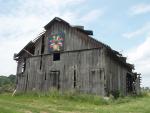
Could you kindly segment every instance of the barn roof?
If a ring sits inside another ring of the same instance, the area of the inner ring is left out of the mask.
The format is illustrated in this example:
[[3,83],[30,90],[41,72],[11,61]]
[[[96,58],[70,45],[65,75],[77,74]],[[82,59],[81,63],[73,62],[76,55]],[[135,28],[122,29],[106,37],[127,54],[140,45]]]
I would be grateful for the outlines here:
[[62,19],[58,17],[55,17],[54,19],[50,21],[47,25],[44,26],[44,27],[47,31],[55,21],[62,22],[71,27],[73,27],[88,35],[93,35],[93,31],[89,30],[84,30],[84,27],[82,26],[70,25],[69,23]]

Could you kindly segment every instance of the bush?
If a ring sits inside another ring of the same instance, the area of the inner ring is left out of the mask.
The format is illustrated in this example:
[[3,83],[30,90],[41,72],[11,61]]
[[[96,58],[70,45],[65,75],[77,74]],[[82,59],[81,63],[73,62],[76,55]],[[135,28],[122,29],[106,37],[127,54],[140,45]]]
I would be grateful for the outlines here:
[[114,99],[118,99],[120,96],[120,91],[118,90],[113,90],[115,91],[111,91],[111,93],[114,98]]
[[10,93],[11,91],[12,93],[15,87],[16,76],[14,75],[9,75],[11,76],[6,77],[8,76],[0,76],[0,93],[10,92],[8,93]]

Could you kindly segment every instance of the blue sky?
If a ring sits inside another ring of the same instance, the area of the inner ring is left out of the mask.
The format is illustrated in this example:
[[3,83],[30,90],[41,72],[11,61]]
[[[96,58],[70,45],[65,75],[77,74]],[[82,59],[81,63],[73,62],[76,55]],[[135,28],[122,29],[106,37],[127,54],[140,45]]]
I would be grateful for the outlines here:
[[31,40],[32,40],[38,36],[38,34],[44,30],[43,27],[45,25],[52,19],[56,16],[61,18],[67,21],[71,24],[76,25],[81,25],[85,26],[85,29],[90,29],[94,31],[94,35],[93,37],[107,44],[113,48],[113,49],[117,50],[121,53],[128,58],[128,62],[135,64],[136,71],[142,73],[143,78],[142,79],[142,86],[150,86],[150,46],[149,48],[150,42],[150,1],[148,0],[87,0],[41,0],[0,0],[0,50],[1,54],[0,59],[0,74],[3,75],[16,74],[16,63],[13,59],[13,54],[20,51],[19,50],[26,44]]

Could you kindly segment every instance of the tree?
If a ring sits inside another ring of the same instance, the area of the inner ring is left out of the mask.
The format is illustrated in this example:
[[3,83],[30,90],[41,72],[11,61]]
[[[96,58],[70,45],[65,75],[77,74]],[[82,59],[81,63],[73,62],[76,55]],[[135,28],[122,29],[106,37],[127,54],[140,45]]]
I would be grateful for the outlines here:
[[12,92],[15,87],[16,76],[11,74],[12,75],[7,76],[9,77],[5,76],[0,76],[0,93],[5,92]]

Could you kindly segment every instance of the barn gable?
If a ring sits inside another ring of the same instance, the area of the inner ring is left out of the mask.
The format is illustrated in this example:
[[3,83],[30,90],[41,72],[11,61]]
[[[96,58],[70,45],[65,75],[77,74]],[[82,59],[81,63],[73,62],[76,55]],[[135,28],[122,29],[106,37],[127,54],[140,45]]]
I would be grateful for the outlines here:
[[80,27],[72,26],[68,23],[61,19],[57,17],[55,18],[43,28],[47,29],[46,30],[44,35],[45,37],[45,44],[46,42],[45,50],[45,54],[48,54],[49,52],[49,48],[47,43],[49,42],[49,38],[53,35],[57,35],[62,34],[64,35],[64,46],[63,51],[70,51],[75,50],[86,49],[102,47],[104,44],[99,42],[93,38],[88,35],[92,33],[88,33],[91,31],[84,30],[84,29]]

